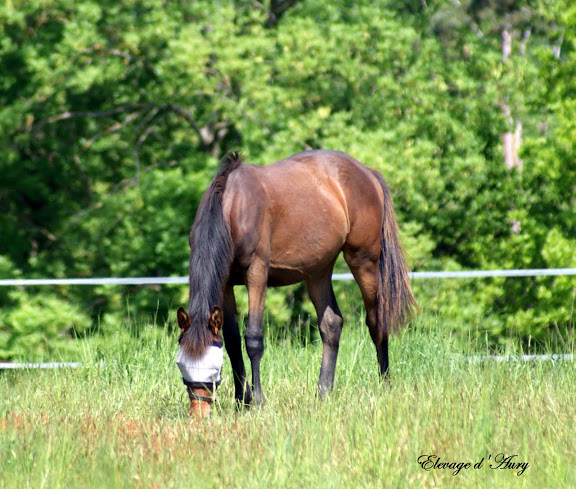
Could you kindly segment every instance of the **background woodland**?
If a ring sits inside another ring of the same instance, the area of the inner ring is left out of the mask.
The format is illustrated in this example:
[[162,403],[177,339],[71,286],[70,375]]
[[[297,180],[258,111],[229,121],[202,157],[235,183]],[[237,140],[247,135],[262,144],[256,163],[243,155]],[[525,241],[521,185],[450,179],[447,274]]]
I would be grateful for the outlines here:
[[[0,6],[0,278],[29,278],[179,276],[187,274],[189,232],[200,197],[215,173],[220,158],[229,150],[242,149],[251,163],[267,164],[307,148],[340,149],[382,172],[390,186],[412,270],[432,270],[576,267],[576,4],[568,0],[369,0],[348,1],[290,0],[250,1],[8,0]],[[53,287],[0,288],[0,358],[43,358],[74,355],[76,336],[102,338],[126,329],[126,321],[164,321],[187,297],[186,286],[141,287],[63,286]],[[426,315],[439,316],[438,324],[465,341],[476,337],[489,346],[518,341],[529,348],[553,344],[561,351],[573,343],[575,277],[559,277],[473,280],[414,281],[415,294]],[[306,337],[314,315],[301,286],[268,292],[268,328],[277,338]],[[337,283],[337,292],[347,316],[362,315],[356,285]]]

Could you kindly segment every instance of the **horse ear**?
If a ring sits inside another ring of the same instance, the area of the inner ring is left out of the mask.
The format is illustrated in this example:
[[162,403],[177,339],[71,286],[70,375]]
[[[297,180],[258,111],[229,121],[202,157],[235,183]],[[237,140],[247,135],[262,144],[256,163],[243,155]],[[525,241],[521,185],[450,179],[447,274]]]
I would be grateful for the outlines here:
[[180,307],[177,312],[177,316],[178,324],[180,328],[182,333],[183,333],[189,328],[191,324],[191,320],[189,316],[182,307]]
[[209,318],[209,326],[212,332],[215,336],[219,336],[219,331],[223,328],[223,312],[219,306],[215,306]]

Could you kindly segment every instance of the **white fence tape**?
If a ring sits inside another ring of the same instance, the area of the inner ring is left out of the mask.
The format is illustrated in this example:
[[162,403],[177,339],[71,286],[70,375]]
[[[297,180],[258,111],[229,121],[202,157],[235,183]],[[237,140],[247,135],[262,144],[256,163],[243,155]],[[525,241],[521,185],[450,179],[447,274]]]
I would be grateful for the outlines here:
[[79,362],[70,362],[36,363],[13,363],[5,362],[0,364],[0,369],[6,369],[10,370],[15,369],[43,369],[66,368],[79,368],[82,364]]
[[188,283],[188,277],[145,277],[123,278],[71,278],[63,279],[22,279],[0,280],[0,286],[33,286],[56,285],[153,285],[176,284],[183,284]]
[[574,361],[574,354],[543,354],[543,355],[527,354],[523,355],[515,355],[501,356],[497,355],[483,356],[474,356],[464,357],[470,362],[484,362],[488,361],[501,362],[529,362],[552,361],[552,362],[559,361]]
[[[188,284],[188,277],[137,277],[133,278],[78,278],[56,279],[6,279],[0,280],[0,286],[33,286],[56,285],[154,285],[177,284]],[[409,275],[413,279],[469,278],[512,277],[550,276],[569,275],[576,275],[576,268],[561,268],[557,269],[521,269],[499,270],[443,271],[433,271],[413,272]],[[338,273],[333,275],[332,279],[336,281],[354,280],[351,273]]]
[[576,275],[576,268],[560,268],[558,269],[520,269],[498,270],[482,270],[460,271],[434,272],[416,272],[412,273],[412,278],[476,278],[499,277],[521,277],[544,276]]
[[[141,277],[139,278],[85,278],[63,279],[6,279],[0,280],[0,286],[28,286],[61,285],[147,285],[188,284],[188,277]],[[468,278],[513,277],[553,276],[566,275],[576,275],[576,268],[563,268],[559,269],[530,269],[496,270],[456,271],[443,272],[439,271],[421,272],[412,272],[410,275],[412,279]],[[575,357],[571,354],[561,355],[549,355],[494,356],[476,356],[468,357],[469,361],[475,362],[490,361],[502,362],[527,361],[560,361],[564,360],[573,361]],[[0,363],[0,370],[7,369],[40,369],[63,368],[78,368],[81,364],[76,362],[68,363]],[[334,274],[332,278],[337,281],[354,280],[351,273]]]
[[[540,355],[510,355],[506,356],[490,355],[463,356],[459,355],[454,355],[454,359],[467,361],[471,363],[492,362],[500,363],[505,362],[515,363],[522,362],[540,362],[549,361],[554,362],[565,361],[574,362],[575,358],[574,354],[544,354]],[[75,369],[82,367],[84,364],[77,362],[41,363],[13,363],[5,362],[0,364],[0,370],[38,369],[70,368]],[[103,367],[106,365],[100,362],[99,367]]]

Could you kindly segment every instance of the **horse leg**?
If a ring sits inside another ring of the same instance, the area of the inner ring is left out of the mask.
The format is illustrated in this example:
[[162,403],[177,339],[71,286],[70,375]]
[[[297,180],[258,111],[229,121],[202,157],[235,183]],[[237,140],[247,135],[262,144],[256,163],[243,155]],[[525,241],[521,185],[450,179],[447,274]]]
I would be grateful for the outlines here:
[[388,330],[383,319],[378,313],[378,295],[379,291],[378,282],[379,269],[378,264],[378,257],[370,259],[350,253],[345,250],[344,256],[359,287],[361,292],[366,311],[366,323],[369,329],[372,340],[375,345],[381,375],[387,380],[389,373],[388,341],[389,337]]
[[224,290],[223,301],[224,322],[223,329],[225,347],[231,363],[235,387],[235,398],[238,404],[249,404],[251,401],[251,392],[249,386],[246,385],[246,373],[242,354],[241,337],[237,320],[237,310],[233,287],[228,285]]
[[322,398],[333,390],[336,364],[339,347],[340,338],[343,325],[343,319],[337,304],[332,287],[331,280],[331,273],[319,280],[308,280],[306,283],[310,298],[314,305],[317,313],[320,334],[323,344],[323,351],[318,386],[318,396]]
[[245,339],[246,349],[251,362],[252,378],[252,394],[253,400],[256,405],[262,404],[263,398],[260,376],[260,365],[264,350],[262,324],[265,300],[268,271],[268,264],[260,260],[258,260],[250,266],[246,274],[246,284],[248,291],[249,310],[247,328],[246,326]]

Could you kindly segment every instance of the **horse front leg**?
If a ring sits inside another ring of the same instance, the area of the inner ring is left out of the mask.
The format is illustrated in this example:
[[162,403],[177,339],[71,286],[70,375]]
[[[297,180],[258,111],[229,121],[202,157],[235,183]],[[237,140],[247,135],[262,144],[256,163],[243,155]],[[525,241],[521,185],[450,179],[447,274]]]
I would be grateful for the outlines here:
[[251,265],[246,274],[246,284],[248,291],[249,309],[248,322],[245,334],[245,339],[246,349],[251,363],[252,377],[252,399],[255,405],[259,405],[263,403],[263,397],[260,376],[260,365],[264,349],[262,324],[266,291],[268,271],[268,263],[263,261],[258,260]]
[[228,285],[224,290],[223,299],[224,322],[223,331],[226,350],[231,363],[235,387],[235,398],[239,406],[243,404],[250,404],[252,399],[251,391],[246,382],[246,372],[242,352],[241,337],[238,325],[237,316],[237,310],[233,287]]

